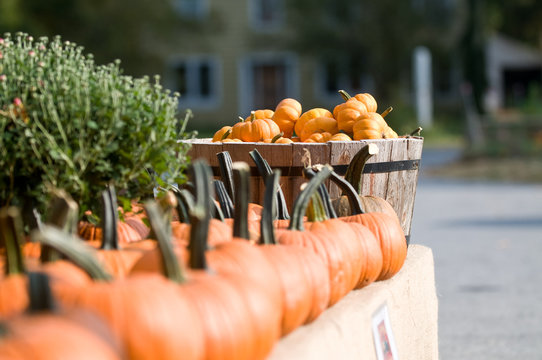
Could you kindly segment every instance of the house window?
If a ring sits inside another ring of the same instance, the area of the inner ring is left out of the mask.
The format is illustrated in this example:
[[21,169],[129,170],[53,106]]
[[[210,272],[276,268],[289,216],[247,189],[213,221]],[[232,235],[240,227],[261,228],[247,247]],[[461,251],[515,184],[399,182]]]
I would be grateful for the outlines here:
[[291,53],[253,53],[242,59],[239,65],[239,108],[242,114],[249,114],[252,109],[275,109],[276,105],[283,99],[287,97],[299,98],[299,72],[296,55]]
[[350,93],[360,92],[362,89],[365,92],[370,92],[371,79],[362,73],[360,59],[354,59],[350,61],[343,61],[336,59],[327,59],[320,62],[317,78],[317,84],[316,88],[317,94],[320,98],[332,100],[337,98],[337,91],[343,89]]
[[181,94],[179,101],[182,106],[188,106],[195,107],[204,106],[206,107],[216,105],[218,98],[218,89],[220,88],[219,69],[218,62],[216,59],[205,57],[195,57],[191,58],[179,59],[170,62],[170,77],[169,81],[171,88],[177,91]]
[[204,18],[207,14],[208,10],[208,0],[174,0],[173,3],[174,7],[178,12],[181,16],[192,19],[200,19]]
[[249,17],[251,25],[255,31],[270,32],[280,29],[283,25],[284,21],[284,0],[250,0],[249,5]]

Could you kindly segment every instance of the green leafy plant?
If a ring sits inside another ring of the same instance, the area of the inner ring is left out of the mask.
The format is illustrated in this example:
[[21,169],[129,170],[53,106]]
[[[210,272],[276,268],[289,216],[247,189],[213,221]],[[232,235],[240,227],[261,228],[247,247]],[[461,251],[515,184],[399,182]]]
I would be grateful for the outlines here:
[[51,40],[43,37],[36,40],[27,34],[19,33],[14,35],[7,33],[0,41],[0,206],[17,205],[27,210],[43,210],[52,188],[63,188],[79,203],[81,215],[88,214],[87,209],[98,214],[100,194],[107,184],[113,184],[118,191],[121,204],[127,205],[133,199],[152,196],[153,187],[184,182],[184,170],[187,164],[186,153],[189,147],[178,141],[189,136],[185,131],[188,114],[181,120],[178,116],[178,93],[172,94],[161,86],[157,75],[152,82],[148,77],[136,78],[123,75],[119,61],[105,65],[96,65],[91,54],[83,54],[83,48],[57,37]]

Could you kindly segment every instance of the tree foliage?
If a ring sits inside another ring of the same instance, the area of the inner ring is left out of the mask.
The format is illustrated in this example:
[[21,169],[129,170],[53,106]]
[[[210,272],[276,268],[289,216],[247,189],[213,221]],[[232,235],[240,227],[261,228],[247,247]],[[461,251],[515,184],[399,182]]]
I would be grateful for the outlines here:
[[1,0],[0,5],[0,33],[22,31],[36,36],[54,36],[58,35],[84,46],[87,52],[94,54],[98,63],[109,63],[116,59],[122,59],[124,72],[138,76],[161,71],[161,55],[159,51],[161,45],[166,44],[176,36],[181,22],[168,0],[112,0]]

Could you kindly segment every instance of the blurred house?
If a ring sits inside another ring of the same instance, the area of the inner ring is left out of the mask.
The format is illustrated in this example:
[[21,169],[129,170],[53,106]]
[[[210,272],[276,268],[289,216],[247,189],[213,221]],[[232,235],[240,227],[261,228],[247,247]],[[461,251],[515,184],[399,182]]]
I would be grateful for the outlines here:
[[164,83],[168,88],[181,93],[180,108],[191,108],[195,115],[192,126],[213,128],[236,122],[239,116],[247,117],[253,109],[274,108],[282,98],[291,97],[298,99],[307,110],[310,106],[331,108],[342,100],[336,90],[341,88],[348,89],[363,88],[370,92],[370,79],[356,79],[357,84],[352,85],[350,77],[345,74],[336,74],[334,69],[314,58],[305,56],[293,51],[288,44],[293,32],[286,25],[285,1],[281,0],[174,0],[176,10],[184,17],[193,20],[195,30],[191,34],[183,33],[182,45],[177,49],[167,49],[167,68],[164,74]]
[[529,96],[529,92],[536,88],[539,90],[542,88],[542,52],[538,49],[530,47],[514,39],[512,39],[500,34],[494,34],[488,40],[486,46],[486,73],[488,84],[488,92],[486,95],[486,107],[489,112],[493,112],[504,107],[515,107],[526,101]]

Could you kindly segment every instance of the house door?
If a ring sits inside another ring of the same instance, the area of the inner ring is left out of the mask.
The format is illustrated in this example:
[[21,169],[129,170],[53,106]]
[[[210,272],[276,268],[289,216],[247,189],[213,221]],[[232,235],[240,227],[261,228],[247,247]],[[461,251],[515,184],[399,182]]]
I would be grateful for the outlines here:
[[253,82],[252,86],[253,96],[253,109],[270,109],[274,110],[277,104],[286,97],[287,91],[287,66],[283,63],[274,63],[272,64],[254,64],[252,68],[252,76]]

